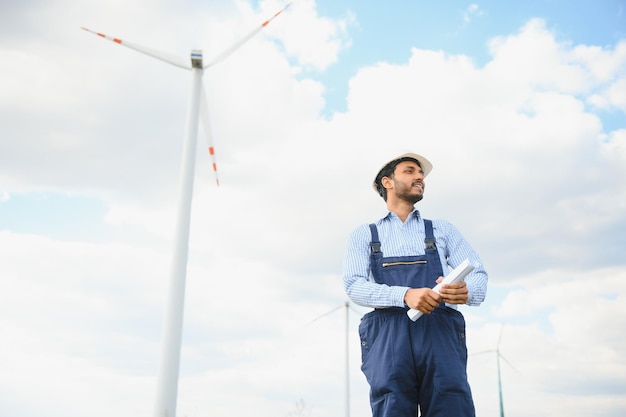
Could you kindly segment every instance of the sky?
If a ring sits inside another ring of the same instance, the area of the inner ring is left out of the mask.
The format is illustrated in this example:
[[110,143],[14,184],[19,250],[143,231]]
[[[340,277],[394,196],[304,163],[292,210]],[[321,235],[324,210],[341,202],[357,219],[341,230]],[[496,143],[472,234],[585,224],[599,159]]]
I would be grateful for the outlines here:
[[[523,2],[394,0],[386,2],[298,0],[226,60],[205,70],[203,79],[220,183],[217,188],[202,129],[197,144],[177,411],[179,417],[229,416],[318,417],[370,415],[367,383],[361,373],[357,324],[367,308],[346,302],[341,276],[347,237],[354,228],[384,216],[385,204],[370,187],[379,166],[403,152],[418,152],[434,163],[419,210],[424,217],[451,220],[481,256],[489,273],[488,297],[480,307],[460,307],[467,321],[468,373],[478,417],[498,417],[498,356],[506,416],[617,417],[626,414],[626,139],[626,1],[534,0]],[[31,0],[0,3],[0,343],[0,415],[22,417],[146,416],[153,413],[174,234],[182,150],[190,92],[190,73],[80,30],[85,27],[184,58],[197,47],[209,58],[228,48],[283,7],[282,1]]]

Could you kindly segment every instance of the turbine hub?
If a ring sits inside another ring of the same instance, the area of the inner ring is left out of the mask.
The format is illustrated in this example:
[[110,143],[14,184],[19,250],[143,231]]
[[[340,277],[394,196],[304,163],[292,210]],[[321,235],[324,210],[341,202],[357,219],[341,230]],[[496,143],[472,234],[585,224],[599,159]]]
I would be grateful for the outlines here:
[[202,51],[200,50],[192,50],[191,55],[191,62],[192,68],[197,68],[201,69],[203,68],[202,57]]

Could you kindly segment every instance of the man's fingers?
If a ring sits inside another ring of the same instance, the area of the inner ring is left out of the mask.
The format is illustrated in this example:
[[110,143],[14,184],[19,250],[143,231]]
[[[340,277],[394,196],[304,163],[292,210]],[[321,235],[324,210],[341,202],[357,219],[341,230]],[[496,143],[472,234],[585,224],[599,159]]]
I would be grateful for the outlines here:
[[463,282],[461,285],[455,284],[448,285],[444,286],[441,290],[441,294],[444,301],[450,304],[463,304],[467,302],[468,298],[468,291],[466,286]]
[[441,295],[437,294],[436,292],[432,292],[422,298],[418,310],[419,310],[426,314],[429,314],[438,306],[442,299]]

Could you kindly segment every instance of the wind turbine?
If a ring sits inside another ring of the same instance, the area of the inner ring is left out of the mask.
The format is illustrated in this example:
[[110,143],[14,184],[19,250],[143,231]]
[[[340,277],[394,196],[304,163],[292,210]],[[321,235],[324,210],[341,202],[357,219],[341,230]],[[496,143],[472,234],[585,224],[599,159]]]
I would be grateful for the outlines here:
[[504,325],[501,328],[496,349],[489,350],[478,352],[473,355],[479,355],[481,354],[495,352],[497,361],[497,376],[499,400],[499,407],[500,417],[504,417],[503,396],[502,391],[501,372],[500,359],[504,360],[513,370],[517,371],[512,365],[500,352],[500,346]]
[[362,314],[350,306],[349,301],[346,301],[344,306],[338,306],[325,313],[308,323],[311,324],[316,321],[326,316],[331,314],[345,306],[345,417],[350,417],[350,384],[349,373],[350,375],[349,360],[349,310],[351,309],[357,313],[361,315]]
[[204,70],[222,61],[258,33],[292,3],[288,4],[232,46],[208,62],[203,62],[202,50],[191,50],[190,62],[171,55],[113,37],[82,27],[82,29],[106,39],[170,64],[191,71],[191,89],[179,182],[179,196],[175,231],[173,257],[171,262],[168,302],[166,311],[156,397],[155,417],[175,417],[183,320],[185,287],[188,252],[189,233],[195,162],[195,156],[199,119],[201,119],[208,143],[208,148],[218,187],[219,185],[214,149],[208,123],[208,112],[205,92],[202,83]]

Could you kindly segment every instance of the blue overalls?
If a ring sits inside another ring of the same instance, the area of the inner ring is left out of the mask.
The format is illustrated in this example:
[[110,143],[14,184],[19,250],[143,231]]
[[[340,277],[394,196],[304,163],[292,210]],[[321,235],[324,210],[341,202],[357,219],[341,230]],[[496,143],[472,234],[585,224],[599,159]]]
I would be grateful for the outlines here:
[[[377,309],[365,315],[359,326],[362,354],[362,369],[370,386],[370,400],[373,417],[418,417],[418,405],[422,417],[475,417],[475,411],[466,372],[467,354],[465,339],[465,322],[461,313],[441,303],[430,315],[425,315],[413,323],[406,314],[407,308],[389,308]],[[424,255],[384,258],[376,226],[370,225],[372,235],[370,265],[375,281],[381,284],[405,286],[413,288],[434,287],[439,276],[443,276],[443,271],[436,245],[431,220],[424,220],[426,249]]]

